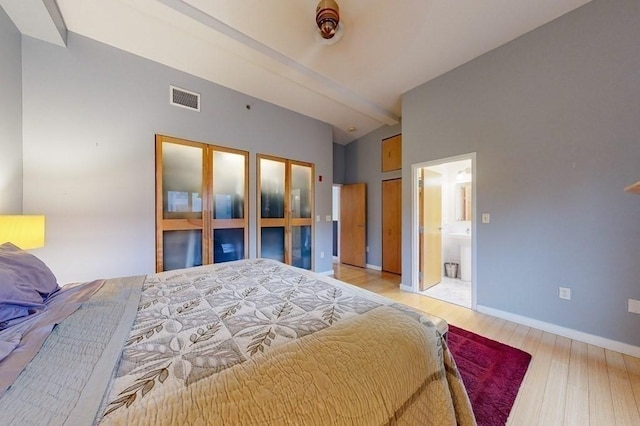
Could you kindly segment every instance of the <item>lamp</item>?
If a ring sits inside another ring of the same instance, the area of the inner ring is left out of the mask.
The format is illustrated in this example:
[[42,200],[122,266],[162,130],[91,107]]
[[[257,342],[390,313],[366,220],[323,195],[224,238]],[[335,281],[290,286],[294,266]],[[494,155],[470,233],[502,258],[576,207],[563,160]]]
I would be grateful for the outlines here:
[[24,250],[28,249],[32,249],[44,246],[45,238],[45,219],[44,215],[0,215],[0,245],[8,241]]
[[339,9],[338,4],[333,0],[321,0],[316,7],[316,24],[320,31],[322,38],[327,40],[333,38],[338,30],[339,20],[340,22]]

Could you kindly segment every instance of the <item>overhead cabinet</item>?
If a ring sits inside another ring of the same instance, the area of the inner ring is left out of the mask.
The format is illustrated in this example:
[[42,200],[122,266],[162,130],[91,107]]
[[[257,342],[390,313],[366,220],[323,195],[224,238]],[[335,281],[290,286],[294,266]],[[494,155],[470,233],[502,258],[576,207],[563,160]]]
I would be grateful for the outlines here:
[[382,164],[382,172],[386,172],[390,171],[399,170],[402,168],[402,135],[397,135],[392,137],[382,140],[382,156],[381,160]]

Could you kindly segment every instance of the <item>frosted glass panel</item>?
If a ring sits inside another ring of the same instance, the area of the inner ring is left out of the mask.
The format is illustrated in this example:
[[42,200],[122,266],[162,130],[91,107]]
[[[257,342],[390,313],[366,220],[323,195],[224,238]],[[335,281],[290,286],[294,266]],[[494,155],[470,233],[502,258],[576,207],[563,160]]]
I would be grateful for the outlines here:
[[213,216],[216,219],[240,219],[244,218],[245,163],[245,156],[240,154],[230,153],[226,152],[214,151],[213,158],[213,201],[214,205]]
[[244,228],[235,228],[233,229],[218,229],[213,231],[213,237],[214,263],[218,263],[243,259],[244,257]]
[[170,143],[162,143],[162,160],[163,218],[168,219],[191,218],[202,218],[202,149],[195,147]]
[[292,265],[294,266],[311,270],[311,226],[291,227],[292,243],[292,257],[291,255]]
[[260,171],[261,203],[261,218],[284,218],[284,203],[285,181],[285,164],[281,162],[264,159],[260,159]]
[[163,232],[163,265],[165,271],[202,265],[202,232],[199,230],[186,230],[182,231],[167,231]]
[[284,262],[284,227],[266,227],[261,229],[261,257],[281,261],[279,262]]
[[291,203],[292,217],[295,218],[311,218],[311,186],[312,182],[311,167],[297,165],[293,163],[291,170]]

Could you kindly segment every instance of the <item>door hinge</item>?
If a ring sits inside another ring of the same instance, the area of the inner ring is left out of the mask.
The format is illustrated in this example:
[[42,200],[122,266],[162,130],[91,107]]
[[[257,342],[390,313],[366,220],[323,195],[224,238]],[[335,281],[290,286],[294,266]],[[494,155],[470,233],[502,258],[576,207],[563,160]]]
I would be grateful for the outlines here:
[[424,234],[424,226],[419,226],[419,234]]

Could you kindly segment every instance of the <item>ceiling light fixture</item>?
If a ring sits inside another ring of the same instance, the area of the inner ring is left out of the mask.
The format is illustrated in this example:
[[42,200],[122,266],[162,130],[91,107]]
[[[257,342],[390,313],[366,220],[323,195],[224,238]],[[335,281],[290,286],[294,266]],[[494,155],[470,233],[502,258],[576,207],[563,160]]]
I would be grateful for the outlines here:
[[340,18],[339,13],[339,7],[335,0],[321,0],[316,7],[316,24],[320,31],[321,38],[328,40],[333,38],[336,34],[338,30]]

